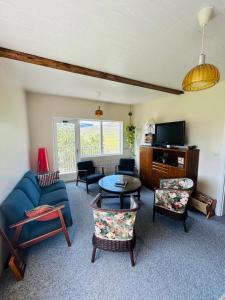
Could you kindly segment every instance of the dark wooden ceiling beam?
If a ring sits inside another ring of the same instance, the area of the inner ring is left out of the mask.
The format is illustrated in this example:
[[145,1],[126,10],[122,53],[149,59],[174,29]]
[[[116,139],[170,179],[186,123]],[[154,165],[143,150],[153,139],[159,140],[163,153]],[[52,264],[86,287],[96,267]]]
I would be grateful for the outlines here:
[[108,73],[79,66],[50,59],[26,53],[13,50],[0,47],[0,56],[9,59],[16,60],[38,65],[69,72],[84,75],[103,79],[121,83],[140,87],[154,90],[167,93],[179,95],[179,94],[183,94],[183,91],[154,84],[128,78]]

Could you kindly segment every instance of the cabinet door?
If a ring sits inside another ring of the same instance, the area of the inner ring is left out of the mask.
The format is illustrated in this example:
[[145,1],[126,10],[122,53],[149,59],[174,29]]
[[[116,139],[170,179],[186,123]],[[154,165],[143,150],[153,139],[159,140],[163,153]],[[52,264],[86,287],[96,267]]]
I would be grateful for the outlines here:
[[170,167],[169,172],[169,178],[181,178],[185,177],[185,170],[184,168],[180,168]]
[[158,170],[154,170],[153,168],[152,175],[151,184],[152,188],[159,188],[160,184],[160,180],[163,179],[167,179],[169,177],[168,174],[165,173],[165,172]]
[[140,177],[143,184],[149,187],[150,187],[150,181],[152,170],[152,149],[149,147],[140,147]]
[[158,188],[160,185],[160,181],[161,179],[165,179],[169,178],[169,166],[165,164],[153,161],[152,166],[152,171],[151,184],[152,188]]

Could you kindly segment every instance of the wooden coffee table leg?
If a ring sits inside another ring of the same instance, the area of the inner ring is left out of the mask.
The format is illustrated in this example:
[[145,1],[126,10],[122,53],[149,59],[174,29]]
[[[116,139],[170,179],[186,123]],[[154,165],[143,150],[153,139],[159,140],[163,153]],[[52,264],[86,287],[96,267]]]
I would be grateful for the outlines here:
[[123,209],[123,193],[121,193],[120,196],[120,209]]

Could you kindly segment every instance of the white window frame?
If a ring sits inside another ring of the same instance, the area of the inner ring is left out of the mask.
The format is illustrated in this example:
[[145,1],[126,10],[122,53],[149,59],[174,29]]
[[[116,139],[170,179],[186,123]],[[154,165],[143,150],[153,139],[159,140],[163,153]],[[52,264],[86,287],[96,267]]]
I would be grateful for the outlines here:
[[[89,121],[100,122],[100,143],[101,143],[100,147],[101,153],[98,155],[94,155],[88,156],[84,155],[84,156],[80,154],[80,158],[96,157],[113,156],[119,156],[123,155],[123,123],[122,121],[110,120],[105,120],[87,119],[79,119],[79,123],[80,125],[80,121]],[[103,154],[103,128],[102,123],[104,122],[115,122],[120,124],[120,141],[119,139],[120,145],[120,149],[119,153],[113,153]],[[79,145],[79,151],[80,149],[80,143]],[[79,138],[80,136],[80,132],[79,133]],[[80,130],[80,126],[79,129]]]
[[[58,122],[67,121],[75,124],[75,144],[76,162],[80,161],[81,158],[103,157],[112,156],[119,156],[123,155],[124,147],[123,149],[124,144],[123,137],[123,122],[121,121],[111,120],[107,120],[85,119],[80,119],[69,117],[53,117],[52,126],[52,133],[53,141],[52,139],[53,151],[53,164],[54,170],[58,170],[58,157],[56,131],[56,123]],[[85,156],[81,156],[80,139],[80,121],[97,121],[101,122],[101,137],[100,135],[101,141],[101,154],[99,155]],[[103,153],[103,137],[102,122],[116,122],[120,123],[120,153],[104,154]]]

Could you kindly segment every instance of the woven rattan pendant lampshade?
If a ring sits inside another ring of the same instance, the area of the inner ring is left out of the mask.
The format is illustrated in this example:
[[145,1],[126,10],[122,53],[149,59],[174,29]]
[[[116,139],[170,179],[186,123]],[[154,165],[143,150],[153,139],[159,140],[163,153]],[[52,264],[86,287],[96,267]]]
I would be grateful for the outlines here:
[[199,65],[196,66],[189,71],[186,75],[182,83],[182,87],[184,91],[198,91],[209,88],[213,86],[217,83],[218,83],[220,79],[220,75],[219,71],[217,67],[211,64],[206,64],[205,62],[204,45],[204,41],[205,27],[212,16],[213,14],[213,8],[211,7],[206,7],[201,10],[198,15],[199,23],[203,30],[202,39],[202,46],[201,53],[199,59]]
[[220,75],[219,71],[217,67],[211,64],[200,64],[191,69],[187,74],[184,79],[182,85],[183,90],[188,91],[197,91],[209,88],[213,86],[217,83],[218,83],[220,79]]
[[[95,117],[97,118],[101,118],[103,115],[103,111],[100,107],[100,105],[96,111],[95,109]],[[101,91],[97,91],[97,95],[100,100],[101,95]]]
[[99,118],[103,116],[103,112],[100,108],[100,105],[99,108],[95,111],[95,115],[98,119]]

